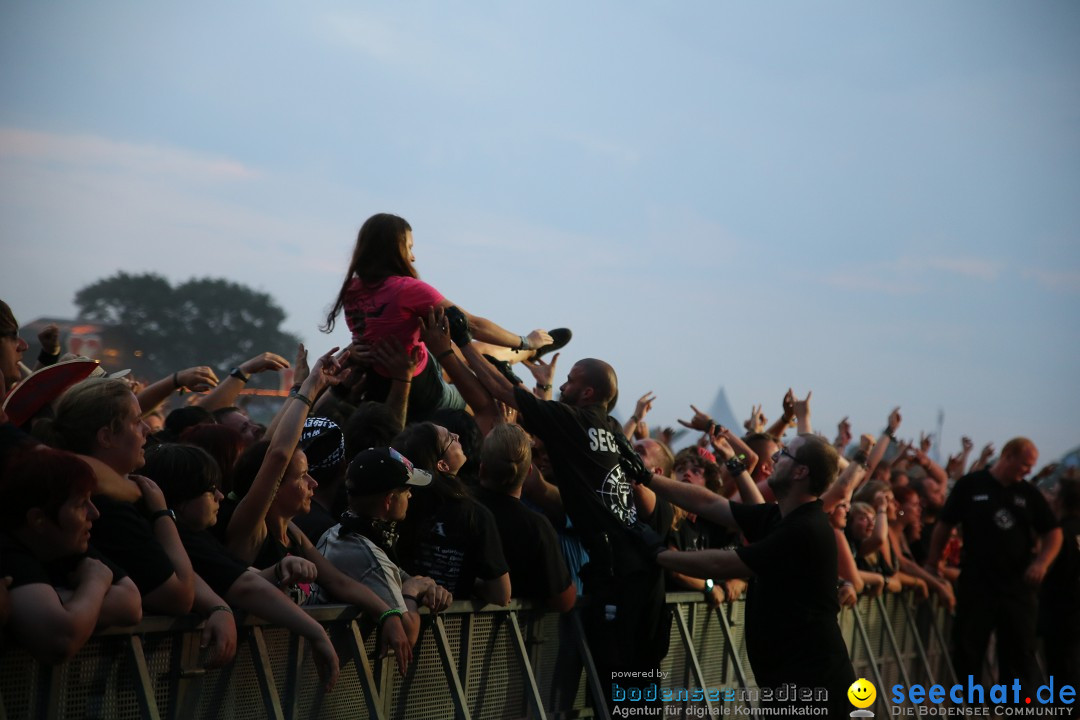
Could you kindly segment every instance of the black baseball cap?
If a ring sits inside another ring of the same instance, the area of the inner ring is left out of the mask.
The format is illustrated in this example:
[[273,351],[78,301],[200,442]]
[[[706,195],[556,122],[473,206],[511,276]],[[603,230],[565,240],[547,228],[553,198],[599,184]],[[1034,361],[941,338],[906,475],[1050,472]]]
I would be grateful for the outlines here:
[[426,486],[432,481],[432,475],[426,471],[414,467],[412,463],[393,448],[384,447],[367,449],[357,454],[348,467],[346,479],[346,490],[349,495],[366,495],[387,492],[409,486]]

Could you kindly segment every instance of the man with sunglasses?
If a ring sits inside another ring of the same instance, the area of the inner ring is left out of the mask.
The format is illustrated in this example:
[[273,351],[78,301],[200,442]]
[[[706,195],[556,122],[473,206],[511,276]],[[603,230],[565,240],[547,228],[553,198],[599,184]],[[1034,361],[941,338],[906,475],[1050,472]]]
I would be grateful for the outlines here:
[[[855,677],[836,618],[840,609],[837,594],[838,567],[835,538],[819,497],[837,476],[838,458],[834,448],[816,435],[801,434],[773,455],[773,471],[767,481],[778,502],[751,504],[732,502],[698,486],[635,469],[634,480],[646,483],[657,495],[701,517],[743,533],[749,544],[731,550],[663,551],[656,556],[660,566],[688,575],[716,580],[751,576],[747,599],[746,638],[749,659],[765,706],[807,705],[801,693],[827,689],[829,717],[842,717],[849,711],[845,693]],[[760,499],[752,480],[739,459],[732,456],[727,463],[728,472],[736,479],[743,497]],[[773,690],[773,697],[767,699],[765,689]],[[797,688],[792,698],[791,683]]]

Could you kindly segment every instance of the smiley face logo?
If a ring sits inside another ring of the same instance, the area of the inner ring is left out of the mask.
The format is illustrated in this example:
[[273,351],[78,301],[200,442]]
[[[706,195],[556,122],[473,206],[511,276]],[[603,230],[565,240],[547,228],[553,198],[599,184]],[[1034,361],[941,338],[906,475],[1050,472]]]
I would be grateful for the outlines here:
[[850,703],[857,708],[866,708],[872,705],[876,699],[876,689],[874,685],[864,678],[860,678],[849,687],[848,696]]

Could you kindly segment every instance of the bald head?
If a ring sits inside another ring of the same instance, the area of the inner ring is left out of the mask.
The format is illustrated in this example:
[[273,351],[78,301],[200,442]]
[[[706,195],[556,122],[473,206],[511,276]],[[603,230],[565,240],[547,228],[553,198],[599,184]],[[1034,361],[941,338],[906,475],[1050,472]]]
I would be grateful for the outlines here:
[[615,370],[607,363],[597,359],[587,358],[577,362],[571,370],[566,381],[560,388],[560,400],[568,404],[582,406],[600,404],[607,409],[617,397],[618,391]]

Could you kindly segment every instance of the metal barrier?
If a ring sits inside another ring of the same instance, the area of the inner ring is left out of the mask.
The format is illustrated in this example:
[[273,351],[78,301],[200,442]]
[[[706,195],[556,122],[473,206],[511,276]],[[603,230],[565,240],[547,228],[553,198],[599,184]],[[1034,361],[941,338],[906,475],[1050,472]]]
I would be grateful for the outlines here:
[[[506,608],[459,601],[439,616],[426,616],[409,672],[400,676],[391,658],[374,660],[374,634],[363,637],[354,607],[328,606],[307,609],[330,633],[341,658],[341,675],[333,693],[322,693],[304,640],[253,618],[241,619],[236,659],[224,669],[204,669],[200,662],[200,627],[193,618],[148,618],[136,627],[98,633],[70,662],[54,667],[37,664],[20,648],[8,646],[0,659],[0,720],[30,718],[331,718],[451,718],[476,719],[608,717],[601,696],[608,688],[595,675],[577,614],[558,615],[515,600]],[[947,613],[927,602],[914,607],[908,594],[861,600],[855,611],[845,609],[839,619],[858,676],[869,678],[878,688],[878,713],[890,713],[887,689],[894,683],[955,682],[944,642]],[[673,593],[666,597],[673,616],[670,650],[662,665],[668,688],[754,688],[754,681],[745,651],[742,601],[712,609],[703,603],[699,593]],[[684,700],[673,703],[683,708],[695,706],[708,711],[712,703]]]

